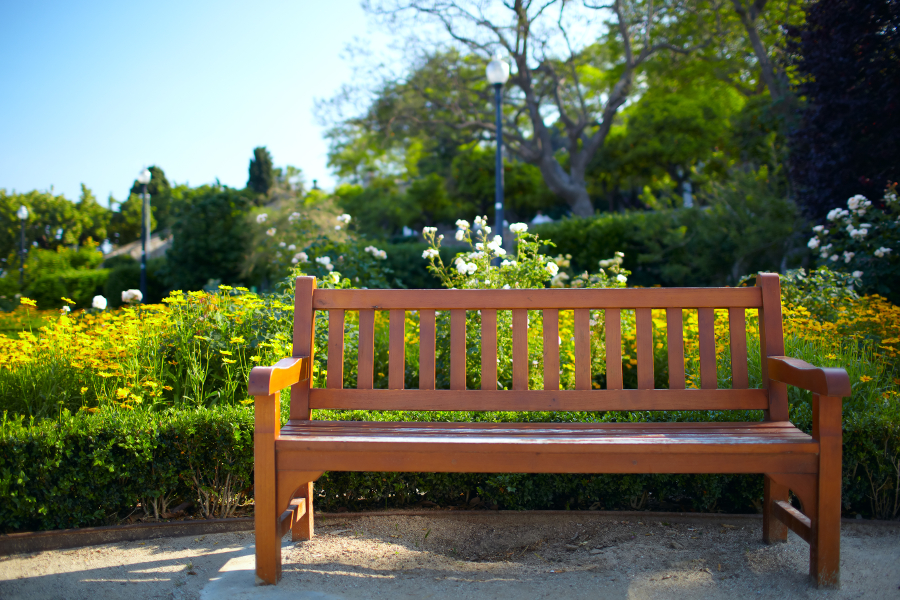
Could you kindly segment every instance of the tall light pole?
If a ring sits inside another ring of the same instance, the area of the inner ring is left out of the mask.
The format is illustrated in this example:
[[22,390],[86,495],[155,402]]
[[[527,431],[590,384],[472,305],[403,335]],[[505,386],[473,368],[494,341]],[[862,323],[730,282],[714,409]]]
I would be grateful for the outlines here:
[[502,87],[508,81],[510,68],[508,63],[503,60],[498,50],[486,68],[486,74],[489,84],[493,85],[495,89],[496,119],[496,161],[495,184],[495,230],[502,240],[504,232],[504,188],[502,146]]
[[149,197],[147,193],[147,186],[151,179],[152,174],[148,169],[144,168],[139,174],[137,180],[141,185],[142,211],[141,237],[142,247],[140,275],[140,290],[143,298],[147,298],[146,271],[146,261],[147,245],[150,232],[150,212]]
[[20,283],[19,287],[23,289],[24,281],[24,267],[26,255],[25,236],[25,227],[29,214],[28,208],[21,204],[20,207],[16,213],[21,222],[20,243]]

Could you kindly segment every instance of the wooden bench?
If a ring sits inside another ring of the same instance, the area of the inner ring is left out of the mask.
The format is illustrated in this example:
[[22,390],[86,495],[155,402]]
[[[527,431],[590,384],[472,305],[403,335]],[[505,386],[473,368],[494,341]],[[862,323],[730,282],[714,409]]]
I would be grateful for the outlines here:
[[[810,544],[810,574],[819,587],[839,585],[842,454],[842,398],[851,394],[848,376],[843,369],[818,368],[784,356],[779,280],[777,274],[759,274],[756,287],[672,289],[385,290],[317,290],[314,277],[297,278],[292,356],[271,367],[255,367],[250,374],[249,391],[255,398],[255,512],[256,574],[263,583],[276,584],[281,576],[281,538],[290,529],[294,540],[310,539],[313,534],[313,483],[324,471],[596,473],[764,473],[763,539],[769,543],[786,541],[789,528]],[[310,421],[310,409],[489,411],[765,410],[763,422],[655,423],[425,423]],[[682,313],[686,309],[698,310],[701,389],[685,389]],[[590,350],[590,310],[605,310],[607,389],[592,390]],[[574,310],[575,390],[560,390],[558,311]],[[527,310],[543,310],[543,390],[528,389]],[[651,309],[667,310],[669,389],[654,389]],[[497,310],[512,310],[512,390],[497,390]],[[717,389],[714,309],[728,309],[733,388]],[[404,389],[404,311],[420,313],[419,389]],[[327,388],[310,388],[315,311],[329,311]],[[435,390],[435,311],[450,311],[450,390]],[[638,389],[623,389],[620,311],[635,310]],[[375,310],[389,311],[389,389],[373,389]],[[466,311],[481,311],[481,389],[466,389]],[[345,311],[359,311],[358,389],[342,389]],[[762,389],[749,389],[745,309],[759,309]],[[787,384],[812,391],[813,435],[804,434],[789,421]],[[279,391],[291,386],[290,422],[280,428]],[[789,503],[789,489],[801,500],[802,513]]]

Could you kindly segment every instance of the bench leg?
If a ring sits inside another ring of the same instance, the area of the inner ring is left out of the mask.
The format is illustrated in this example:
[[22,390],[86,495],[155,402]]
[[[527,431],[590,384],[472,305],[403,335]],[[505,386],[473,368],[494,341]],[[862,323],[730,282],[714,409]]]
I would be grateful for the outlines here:
[[[836,589],[840,587],[840,521],[841,511],[842,453],[840,432],[838,428],[838,435],[821,435],[820,440],[820,470],[818,480],[818,502],[816,518],[812,522],[812,542],[810,546],[810,575],[818,588],[829,588]],[[821,408],[836,410],[839,419],[841,407],[839,403],[835,405]]]
[[281,557],[281,529],[277,507],[275,451],[275,440],[277,436],[278,416],[278,395],[256,397],[254,452],[254,514],[256,573],[258,583],[274,585],[280,580],[282,572]]
[[303,484],[295,497],[304,498],[306,501],[306,513],[292,524],[292,541],[307,540],[311,539],[314,534],[313,497],[313,482],[309,482]]
[[776,517],[774,511],[776,501],[789,501],[789,492],[788,487],[779,483],[774,478],[764,474],[763,526],[763,541],[768,544],[778,543],[787,541],[788,527]]

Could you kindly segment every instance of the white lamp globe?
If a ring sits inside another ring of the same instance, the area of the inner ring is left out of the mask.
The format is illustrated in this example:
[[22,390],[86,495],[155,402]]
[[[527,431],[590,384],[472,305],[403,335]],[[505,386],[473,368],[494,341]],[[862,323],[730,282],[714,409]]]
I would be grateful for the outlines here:
[[508,63],[502,59],[502,57],[499,51],[497,51],[492,59],[488,64],[486,68],[486,74],[488,82],[493,85],[503,85],[509,80],[510,67]]
[[24,205],[20,205],[20,206],[16,214],[19,219],[23,221],[27,220],[29,215],[29,211],[28,210]]
[[138,183],[144,185],[148,184],[151,180],[152,173],[148,169],[144,168],[139,174],[137,178]]

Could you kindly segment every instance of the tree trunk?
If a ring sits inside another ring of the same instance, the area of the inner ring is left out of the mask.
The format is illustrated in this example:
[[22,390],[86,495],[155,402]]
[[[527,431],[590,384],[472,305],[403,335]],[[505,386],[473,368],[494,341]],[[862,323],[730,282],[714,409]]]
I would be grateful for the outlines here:
[[561,165],[557,162],[556,158],[552,156],[545,156],[538,164],[545,182],[550,190],[565,201],[574,215],[580,217],[591,217],[594,212],[593,206],[586,188],[584,177],[575,177],[571,174],[564,171]]

